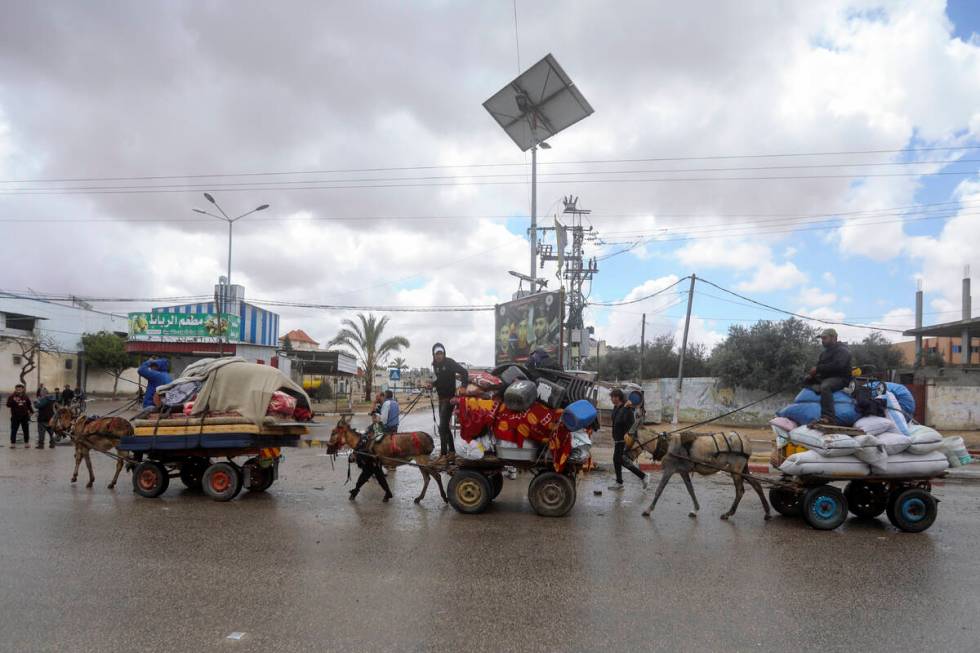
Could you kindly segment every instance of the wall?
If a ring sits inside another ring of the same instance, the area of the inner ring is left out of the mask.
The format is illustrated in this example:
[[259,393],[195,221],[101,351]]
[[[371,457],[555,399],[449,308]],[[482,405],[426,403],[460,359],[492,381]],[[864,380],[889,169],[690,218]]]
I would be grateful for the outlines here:
[[980,428],[980,386],[929,385],[927,389],[926,414],[926,423],[938,430],[971,430]]

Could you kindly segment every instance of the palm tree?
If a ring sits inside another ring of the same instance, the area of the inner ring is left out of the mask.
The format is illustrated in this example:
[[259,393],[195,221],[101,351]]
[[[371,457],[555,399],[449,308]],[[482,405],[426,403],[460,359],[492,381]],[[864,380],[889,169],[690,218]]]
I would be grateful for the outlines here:
[[403,357],[395,357],[392,363],[391,362],[391,367],[401,370],[410,369],[406,361]]
[[389,320],[387,316],[378,319],[372,314],[366,316],[358,312],[356,321],[346,318],[341,322],[342,328],[334,338],[328,343],[328,347],[336,346],[345,348],[357,358],[365,371],[365,400],[370,401],[372,397],[373,372],[378,362],[389,354],[411,346],[405,337],[395,336],[382,340],[382,335]]

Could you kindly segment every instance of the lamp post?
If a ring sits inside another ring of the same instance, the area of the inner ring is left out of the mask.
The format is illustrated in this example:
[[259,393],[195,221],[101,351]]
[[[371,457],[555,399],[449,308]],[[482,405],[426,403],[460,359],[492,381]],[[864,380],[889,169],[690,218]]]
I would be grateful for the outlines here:
[[[201,209],[194,208],[193,211],[228,223],[228,228],[227,283],[228,291],[230,291],[231,281],[231,270],[233,235],[233,226],[235,222],[253,213],[270,208],[268,204],[263,204],[250,211],[233,218],[229,217],[210,193],[204,193],[204,197],[213,205],[214,205],[221,214],[220,216]],[[230,335],[230,328],[226,328],[225,333],[225,342],[228,343]],[[221,319],[221,308],[219,305],[219,326]],[[227,291],[224,298],[228,297]]]

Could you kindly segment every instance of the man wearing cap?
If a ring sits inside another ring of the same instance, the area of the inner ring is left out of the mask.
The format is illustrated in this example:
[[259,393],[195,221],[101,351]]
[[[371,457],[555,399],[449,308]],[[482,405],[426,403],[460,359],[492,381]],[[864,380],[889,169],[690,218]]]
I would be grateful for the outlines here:
[[850,351],[843,343],[839,342],[836,330],[829,328],[820,333],[820,337],[823,348],[816,366],[811,368],[806,378],[806,382],[812,390],[820,395],[821,411],[821,423],[837,424],[834,404],[833,393],[846,387],[851,382],[852,357]]
[[432,347],[433,359],[434,382],[425,384],[428,389],[435,388],[439,399],[439,430],[441,455],[445,455],[450,451],[455,452],[450,426],[453,408],[451,402],[456,393],[456,380],[458,376],[463,386],[468,383],[469,379],[467,370],[454,360],[446,356],[445,348],[441,343],[437,343]]

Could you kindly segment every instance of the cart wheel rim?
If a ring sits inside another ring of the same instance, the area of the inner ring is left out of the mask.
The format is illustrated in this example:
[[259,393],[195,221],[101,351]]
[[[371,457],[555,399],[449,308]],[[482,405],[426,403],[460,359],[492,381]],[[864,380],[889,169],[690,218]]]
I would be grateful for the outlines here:
[[158,479],[156,470],[149,468],[144,468],[138,476],[137,481],[140,488],[145,491],[151,491],[156,487]]
[[210,485],[213,490],[220,493],[224,492],[230,488],[232,484],[231,474],[223,470],[219,470],[211,475],[210,481]]
[[565,490],[557,483],[546,483],[539,488],[537,497],[542,506],[548,508],[559,508],[565,501]]
[[925,503],[922,499],[913,497],[906,500],[902,503],[901,510],[902,517],[907,521],[913,523],[922,521],[925,517],[927,513],[927,508]]
[[469,507],[478,505],[482,499],[483,495],[483,489],[478,482],[472,479],[465,479],[456,486],[456,494],[457,498],[462,505]]
[[813,502],[812,509],[813,514],[818,518],[824,520],[833,518],[837,513],[839,508],[838,503],[832,496],[821,495]]

